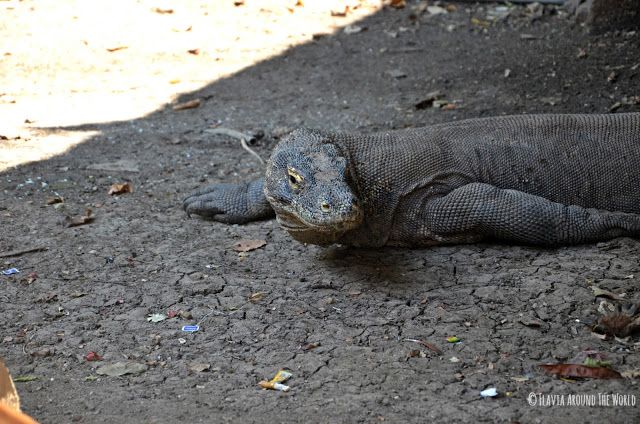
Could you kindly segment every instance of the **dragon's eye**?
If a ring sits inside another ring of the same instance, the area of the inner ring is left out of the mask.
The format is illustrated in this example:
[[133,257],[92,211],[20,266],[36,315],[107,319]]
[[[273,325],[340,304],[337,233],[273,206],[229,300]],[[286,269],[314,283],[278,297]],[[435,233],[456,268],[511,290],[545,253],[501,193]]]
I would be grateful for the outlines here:
[[301,184],[303,180],[303,177],[294,169],[289,167],[287,171],[288,175],[289,183],[290,186],[295,190],[299,189]]

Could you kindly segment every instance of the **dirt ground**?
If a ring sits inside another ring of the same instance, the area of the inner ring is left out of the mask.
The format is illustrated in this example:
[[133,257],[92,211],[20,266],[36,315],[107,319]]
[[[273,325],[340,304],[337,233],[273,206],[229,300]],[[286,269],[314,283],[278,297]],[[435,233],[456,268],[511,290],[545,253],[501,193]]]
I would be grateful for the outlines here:
[[[42,423],[297,422],[639,422],[639,406],[530,406],[530,393],[557,396],[611,394],[640,396],[637,379],[563,381],[541,373],[538,364],[566,362],[588,349],[604,352],[617,371],[640,369],[639,339],[603,340],[593,335],[588,324],[599,318],[602,298],[595,298],[591,285],[639,299],[640,241],[631,239],[567,248],[547,249],[491,244],[431,248],[365,250],[305,246],[291,240],[272,220],[239,227],[186,218],[180,200],[204,183],[243,181],[260,176],[262,167],[233,140],[204,132],[214,125],[265,135],[254,147],[265,159],[283,132],[301,126],[362,132],[423,125],[471,117],[541,112],[609,113],[640,110],[640,42],[640,33],[620,31],[597,35],[572,24],[562,9],[445,2],[415,17],[411,7],[396,9],[354,1],[345,18],[329,14],[332,6],[281,1],[251,2],[235,7],[232,2],[106,2],[91,9],[69,0],[56,7],[29,0],[0,2],[0,110],[4,121],[0,123],[0,253],[43,247],[37,251],[0,258],[1,268],[19,268],[20,274],[0,277],[0,354],[15,377],[36,377],[17,384],[24,410]],[[283,367],[293,372],[288,393],[263,390],[256,385]],[[137,373],[115,377],[98,374],[99,368],[118,362],[142,364]],[[265,239],[266,246],[240,255],[231,248],[239,239]],[[90,207],[94,220],[78,227],[65,227],[65,216],[81,216]],[[416,107],[434,91],[441,92],[444,107]],[[134,193],[110,196],[110,185],[130,181]],[[173,105],[199,98],[200,107],[175,111]],[[148,321],[149,314],[182,313],[159,322]],[[407,339],[420,339],[439,347],[440,354]],[[500,395],[483,399],[479,392],[494,386]],[[182,332],[182,325],[200,323],[196,333]],[[51,196],[64,197],[64,204],[47,205]],[[101,355],[102,361],[86,361],[89,351]],[[460,343],[446,342],[454,334]]]

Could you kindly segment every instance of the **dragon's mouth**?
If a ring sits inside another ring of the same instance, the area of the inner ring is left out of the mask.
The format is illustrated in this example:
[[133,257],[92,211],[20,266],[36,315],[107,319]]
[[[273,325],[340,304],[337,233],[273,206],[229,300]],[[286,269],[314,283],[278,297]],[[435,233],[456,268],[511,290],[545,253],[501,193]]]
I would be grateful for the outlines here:
[[288,211],[282,210],[277,210],[276,217],[277,221],[283,228],[289,232],[317,232],[326,233],[345,232],[358,226],[362,220],[362,216],[359,210],[351,217],[337,222],[329,223],[325,225],[311,223]]
[[312,231],[329,232],[334,229],[330,227],[314,225],[303,221],[296,216],[288,213],[277,212],[276,219],[279,224],[286,230],[290,232]]
[[280,215],[276,215],[276,219],[279,224],[283,228],[288,231],[307,231],[311,229],[310,227],[298,220],[295,222],[289,219],[282,219]]

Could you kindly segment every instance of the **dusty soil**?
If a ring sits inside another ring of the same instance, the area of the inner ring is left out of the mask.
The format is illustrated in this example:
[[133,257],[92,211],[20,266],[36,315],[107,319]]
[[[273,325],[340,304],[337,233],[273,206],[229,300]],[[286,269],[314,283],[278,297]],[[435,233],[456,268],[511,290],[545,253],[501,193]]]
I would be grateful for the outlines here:
[[[244,226],[229,226],[185,217],[180,200],[204,183],[247,180],[259,176],[262,168],[232,140],[203,132],[216,125],[264,135],[255,148],[265,158],[284,131],[301,125],[332,130],[368,131],[414,126],[478,116],[542,112],[617,112],[639,110],[640,34],[621,31],[597,36],[571,24],[565,14],[549,6],[541,12],[517,6],[502,18],[493,4],[456,4],[448,12],[411,18],[411,9],[371,9],[356,22],[362,32],[344,33],[345,18],[328,16],[325,30],[310,29],[298,44],[243,69],[227,62],[260,55],[254,50],[236,50],[232,41],[247,33],[266,36],[289,21],[313,28],[304,6],[279,7],[280,18],[269,20],[253,5],[235,7],[229,2],[230,17],[216,15],[222,22],[242,22],[242,26],[224,32],[227,52],[210,53],[220,41],[202,35],[199,53],[141,58],[132,53],[116,67],[126,74],[129,59],[139,75],[156,66],[165,84],[145,94],[156,106],[149,114],[131,118],[114,117],[130,104],[105,106],[102,119],[88,113],[77,93],[125,96],[136,88],[109,86],[110,59],[85,71],[90,84],[79,74],[55,87],[3,85],[2,108],[15,118],[1,150],[7,169],[0,174],[0,253],[37,247],[44,250],[0,258],[2,269],[18,267],[18,275],[1,276],[0,353],[14,376],[38,377],[18,385],[25,411],[43,423],[80,422],[514,422],[638,422],[639,407],[529,406],[528,394],[575,395],[610,393],[640,396],[634,379],[563,381],[541,373],[538,364],[568,361],[588,349],[604,352],[619,372],[640,368],[638,336],[625,340],[600,340],[586,326],[600,315],[591,284],[638,299],[640,241],[627,239],[569,248],[548,249],[488,244],[421,249],[362,250],[305,246],[294,242],[272,220]],[[90,135],[53,157],[14,167],[13,151],[80,134]],[[208,83],[170,89],[168,68],[187,76],[192,55],[212,67]],[[45,60],[24,67],[15,52],[7,56],[12,78],[23,81],[56,74],[56,68]],[[293,371],[289,393],[261,390],[256,384],[284,367]],[[2,19],[4,30],[28,20],[38,2],[14,2]],[[120,361],[146,365],[144,372],[118,377],[98,375],[97,368]],[[436,90],[454,107],[416,109],[415,105]],[[243,255],[231,249],[241,239],[266,239],[266,246]],[[84,226],[64,227],[64,216],[82,214],[89,207],[96,218]],[[176,111],[164,96],[183,93],[175,102],[201,99],[198,108]],[[130,181],[134,193],[109,196],[110,185]],[[149,314],[183,310],[183,314],[157,323],[146,320]],[[49,106],[30,116],[24,105],[37,105],[40,98]],[[439,355],[407,338],[428,341],[443,351]],[[67,69],[78,70],[82,58],[69,53]],[[496,386],[499,397],[483,399],[479,391]],[[197,333],[184,333],[181,326],[198,322],[201,327]],[[38,58],[52,46],[37,44],[30,47]],[[108,59],[120,52],[104,50],[118,45],[106,44],[98,49]],[[63,196],[62,205],[46,205],[50,196]],[[91,350],[102,356],[102,362],[85,360]],[[445,340],[455,334],[462,342],[453,345]],[[328,34],[313,40],[311,30]],[[120,161],[120,171],[104,163]],[[85,105],[100,113],[100,103]],[[75,106],[69,110],[64,93]]]

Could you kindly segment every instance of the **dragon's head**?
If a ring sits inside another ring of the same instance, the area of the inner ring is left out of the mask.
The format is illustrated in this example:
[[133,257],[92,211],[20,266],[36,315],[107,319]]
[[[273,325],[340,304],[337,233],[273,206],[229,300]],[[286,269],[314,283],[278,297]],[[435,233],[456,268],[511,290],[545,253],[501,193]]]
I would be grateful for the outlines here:
[[324,245],[333,243],[346,232],[359,226],[363,220],[363,214],[358,199],[351,186],[347,161],[332,144],[327,143],[327,135],[315,130],[300,129],[293,132],[276,146],[267,164],[264,189],[267,198],[275,211],[279,224],[289,232],[293,238],[301,242]]

